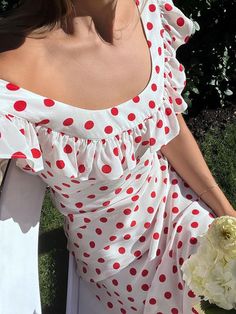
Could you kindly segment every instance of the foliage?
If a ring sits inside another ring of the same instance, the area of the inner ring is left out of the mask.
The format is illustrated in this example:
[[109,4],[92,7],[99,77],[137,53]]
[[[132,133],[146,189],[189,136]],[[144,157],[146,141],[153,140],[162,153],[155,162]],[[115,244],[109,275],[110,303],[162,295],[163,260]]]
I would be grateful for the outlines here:
[[51,201],[48,189],[45,197],[40,221],[39,252],[39,272],[40,290],[43,314],[64,314],[66,305],[67,280],[68,274],[68,262],[69,254],[66,247],[67,241],[63,228],[63,216],[53,205]]
[[236,177],[236,161],[235,157],[236,153],[236,133],[235,122],[227,125],[223,133],[219,128],[209,131],[202,142],[200,142],[200,147],[204,157],[211,171],[225,195],[235,209],[236,209],[236,199],[235,195]]
[[235,65],[236,49],[235,15],[236,7],[236,0],[190,0],[177,0],[176,4],[186,15],[199,24],[200,28],[192,37],[186,46],[182,46],[178,51],[178,57],[181,63],[183,63],[186,69],[186,74],[188,79],[186,88],[184,92],[184,97],[188,103],[190,111],[197,113],[203,109],[214,109],[221,107],[229,103],[235,102],[236,98],[236,69]]

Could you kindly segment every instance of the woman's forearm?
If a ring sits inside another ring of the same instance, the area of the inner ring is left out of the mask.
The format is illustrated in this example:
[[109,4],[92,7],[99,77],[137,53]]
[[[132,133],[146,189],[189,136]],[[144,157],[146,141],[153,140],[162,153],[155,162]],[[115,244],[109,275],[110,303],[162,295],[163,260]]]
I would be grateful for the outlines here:
[[[180,134],[177,136],[166,145],[162,146],[161,151],[179,174],[184,180],[193,189],[195,193],[199,195],[208,188],[217,183],[214,178],[207,164],[193,135],[186,124],[182,114],[178,114],[177,116],[180,126]],[[201,199],[215,212],[217,216],[228,215],[235,215],[236,213],[232,206],[219,186],[209,190],[201,196]]]

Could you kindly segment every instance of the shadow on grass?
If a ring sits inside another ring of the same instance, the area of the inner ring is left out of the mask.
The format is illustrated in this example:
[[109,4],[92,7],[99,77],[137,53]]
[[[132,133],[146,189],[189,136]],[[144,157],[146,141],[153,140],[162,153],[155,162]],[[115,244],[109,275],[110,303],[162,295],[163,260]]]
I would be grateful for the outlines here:
[[45,314],[65,314],[66,312],[67,279],[68,275],[68,263],[69,253],[66,247],[67,240],[64,234],[64,230],[62,228],[58,228],[51,231],[46,232],[40,235],[39,240],[39,261],[40,275],[39,273],[40,281],[41,291],[42,313]]

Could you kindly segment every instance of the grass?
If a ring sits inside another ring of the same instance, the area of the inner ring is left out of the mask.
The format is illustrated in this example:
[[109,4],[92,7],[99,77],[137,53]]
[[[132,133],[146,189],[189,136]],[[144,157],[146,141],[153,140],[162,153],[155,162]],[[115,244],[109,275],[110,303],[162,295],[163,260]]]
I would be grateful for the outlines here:
[[218,184],[219,184],[222,190],[229,200],[234,208],[236,208],[236,195],[235,195],[236,177],[236,124],[232,123],[227,125],[227,126],[223,133],[220,129],[211,129],[207,134],[203,141],[199,143],[205,159]]
[[[40,227],[39,248],[39,270],[41,298],[43,314],[65,314],[66,310],[67,271],[68,267],[68,253],[66,247],[66,238],[62,227],[63,221],[63,216],[53,206],[50,200],[49,193],[46,193],[41,219]],[[199,142],[199,145],[206,161],[213,175],[232,205],[236,208],[236,197],[235,193],[236,179],[236,128],[235,124],[229,124],[223,132],[219,129],[210,130],[206,135],[203,141]],[[211,308],[207,308],[206,314],[213,314]]]
[[68,252],[66,248],[66,238],[62,229],[63,219],[63,215],[57,210],[53,206],[50,200],[49,194],[47,191],[42,212],[40,224],[39,249],[39,276],[42,308],[43,314],[65,314],[66,310],[67,271],[68,267]]

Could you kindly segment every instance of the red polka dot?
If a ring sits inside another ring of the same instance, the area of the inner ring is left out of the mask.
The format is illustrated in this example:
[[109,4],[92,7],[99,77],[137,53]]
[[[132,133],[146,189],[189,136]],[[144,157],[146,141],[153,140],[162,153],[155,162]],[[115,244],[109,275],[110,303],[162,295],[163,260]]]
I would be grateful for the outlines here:
[[149,285],[147,284],[143,284],[141,287],[142,290],[147,291],[149,290]]
[[149,10],[152,12],[154,12],[156,10],[156,6],[154,4],[150,4],[149,6]]
[[128,120],[131,121],[135,120],[136,117],[134,113],[130,113],[128,116]]
[[114,108],[111,108],[111,114],[114,116],[118,115],[118,109],[116,107],[112,107]]
[[197,243],[198,242],[197,238],[193,237],[190,238],[190,243],[193,245]]
[[19,158],[26,159],[27,158],[25,154],[21,152],[14,152],[16,153],[12,154],[11,158],[14,159]]
[[92,129],[94,126],[94,122],[90,120],[88,121],[84,124],[84,128],[88,130]]
[[142,235],[139,239],[140,242],[145,242],[146,241],[146,237]]
[[114,131],[113,130],[112,126],[108,125],[110,126],[106,126],[104,130],[104,131],[106,134],[110,134]]
[[172,308],[171,310],[171,314],[179,314],[179,312],[177,308]]
[[120,268],[120,264],[117,262],[116,261],[113,265],[114,270],[115,269],[119,269]]
[[196,296],[192,290],[189,290],[188,292],[188,296],[192,298],[194,298]]
[[179,66],[179,70],[180,72],[184,71],[184,67],[181,63]]
[[81,240],[83,237],[83,235],[82,234],[78,232],[77,235]]
[[94,248],[95,246],[95,242],[94,241],[90,241],[89,244],[91,248]]
[[175,273],[178,271],[177,267],[178,266],[174,265],[172,267],[172,272]]
[[176,98],[175,101],[177,105],[182,105],[183,102],[181,98]]
[[105,173],[110,173],[112,169],[111,166],[107,165],[104,165],[102,168],[102,172]]
[[132,287],[129,283],[126,287],[126,289],[129,293],[130,292],[132,291]]
[[130,234],[126,234],[125,236],[124,234],[124,239],[127,240],[128,240],[132,237],[131,236]]
[[160,72],[160,67],[157,65],[155,68],[157,74],[161,73]]
[[64,120],[63,124],[64,126],[68,126],[72,125],[74,121],[73,118],[68,118]]
[[146,229],[150,228],[151,224],[150,222],[146,222],[145,221],[144,226]]
[[44,105],[47,107],[51,107],[55,105],[55,104],[54,100],[50,99],[44,99]]
[[181,27],[185,24],[184,19],[181,17],[177,19],[177,25]]
[[83,166],[82,164],[78,166],[78,169],[80,173],[81,173],[85,172],[85,168],[86,169],[84,165]]
[[150,22],[147,23],[147,28],[148,30],[152,30],[153,26],[154,25]]
[[120,247],[118,250],[120,254],[124,254],[125,252],[126,251],[124,247]]
[[165,282],[166,280],[166,276],[163,274],[162,273],[159,277],[159,281],[161,282]]
[[107,222],[107,218],[106,217],[102,217],[99,219],[102,223],[106,223]]
[[151,305],[155,305],[157,302],[155,298],[151,298],[150,297],[149,302]]
[[164,297],[167,299],[170,299],[172,295],[171,292],[167,291],[164,293]]
[[148,213],[152,214],[154,212],[154,208],[152,207],[148,207],[147,209]]
[[15,110],[21,112],[19,111],[24,111],[26,109],[27,105],[27,103],[25,101],[21,100],[17,101],[14,103],[14,108]]
[[131,268],[130,270],[130,274],[134,276],[135,276],[137,272],[135,268]]
[[185,44],[186,43],[189,41],[190,37],[191,36],[186,36],[184,40]]
[[197,209],[193,209],[192,212],[193,215],[198,215],[199,214],[199,210]]
[[102,230],[100,228],[96,228],[95,231],[98,235],[101,235],[102,234]]
[[149,101],[149,107],[152,109],[156,107],[154,106],[156,106],[154,101]]
[[182,241],[178,241],[177,246],[178,250],[179,249],[182,247],[183,243]]
[[115,279],[112,280],[113,285],[117,286],[118,285],[118,281]]
[[142,273],[141,273],[143,277],[146,277],[148,274],[149,273],[147,269],[143,269]]
[[36,123],[38,125],[46,124],[50,122],[50,120],[48,119],[44,119]]
[[122,212],[126,215],[130,215],[132,211],[130,210],[132,209],[127,208]]
[[156,125],[159,129],[160,128],[163,126],[163,121],[161,120],[159,120]]
[[31,149],[32,156],[35,158],[40,158],[41,157],[41,153],[40,150],[39,150],[35,148]]
[[127,194],[131,194],[133,192],[133,188],[131,187],[127,189],[126,192]]
[[153,234],[153,239],[158,240],[159,238],[159,234],[160,233],[156,232]]
[[180,281],[178,284],[178,288],[179,290],[183,290],[183,285]]
[[8,83],[6,86],[7,89],[13,91],[15,91],[19,89],[20,87],[12,83]]
[[182,230],[183,228],[180,224],[177,228],[177,232],[180,233]]
[[113,308],[113,304],[111,302],[107,302],[107,306],[110,308]]
[[191,225],[192,228],[197,228],[198,226],[198,222],[192,222]]
[[65,166],[65,164],[63,160],[58,160],[57,159],[56,164],[59,169],[63,169]]
[[171,11],[173,8],[170,4],[166,3],[165,6],[164,6],[166,11]]
[[173,207],[172,209],[172,213],[176,213],[175,214],[179,212],[179,211],[178,207]]
[[178,193],[176,192],[175,192],[172,194],[172,198],[177,198],[178,197]]
[[168,134],[170,131],[169,127],[166,126],[165,129],[165,134]]
[[168,116],[170,116],[172,113],[172,109],[170,108],[166,108],[165,110],[165,114]]
[[124,224],[122,222],[118,222],[116,225],[116,228],[120,229],[124,227]]
[[163,165],[160,167],[161,171],[165,171],[167,167],[165,166],[167,165]]
[[138,103],[140,101],[140,97],[138,96],[137,96],[133,98],[133,102]]
[[157,90],[157,86],[154,82],[151,86],[152,91],[156,91]]
[[134,252],[134,256],[139,257],[141,255],[141,251],[139,250],[138,250]]
[[72,148],[68,143],[64,148],[64,152],[67,154],[72,153],[73,149]]
[[80,208],[84,205],[83,204],[82,202],[78,202],[74,205],[78,208]]

